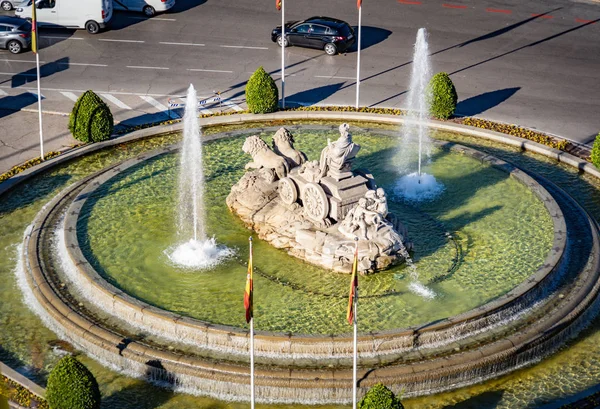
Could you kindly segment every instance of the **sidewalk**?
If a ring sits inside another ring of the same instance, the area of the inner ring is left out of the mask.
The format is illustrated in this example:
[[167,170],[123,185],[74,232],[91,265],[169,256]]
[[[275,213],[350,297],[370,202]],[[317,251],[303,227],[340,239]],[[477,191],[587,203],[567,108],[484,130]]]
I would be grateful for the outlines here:
[[[33,158],[40,156],[40,141],[38,121],[38,114],[33,112],[19,111],[12,111],[0,109],[0,174],[6,172],[11,168]],[[44,152],[63,150],[77,143],[68,130],[68,116],[49,114],[44,114],[42,119],[44,143]]]

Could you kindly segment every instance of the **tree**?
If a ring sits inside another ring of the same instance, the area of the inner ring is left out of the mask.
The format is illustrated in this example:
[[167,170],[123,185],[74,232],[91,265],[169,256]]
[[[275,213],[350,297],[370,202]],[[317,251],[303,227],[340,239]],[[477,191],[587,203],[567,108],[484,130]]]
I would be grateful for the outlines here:
[[51,409],[99,409],[100,405],[101,397],[98,384],[92,373],[81,363],[70,354],[61,359],[52,370],[48,379],[46,397],[48,403]]
[[373,386],[365,395],[358,404],[358,409],[404,409],[402,404],[392,391],[382,384],[380,383]]
[[107,104],[97,95],[93,91],[88,90],[78,98],[70,115],[68,127],[75,138],[83,142],[96,142],[108,139],[111,135],[114,127],[114,122],[112,114]]
[[269,113],[277,111],[279,98],[278,89],[273,79],[261,66],[254,72],[248,81],[245,89],[246,101],[250,112],[255,113]]
[[440,119],[448,119],[455,113],[458,98],[456,90],[454,85],[448,74],[444,72],[440,72],[432,77],[428,86],[428,96],[430,104],[430,112],[433,117]]
[[595,167],[599,169],[600,169],[600,133],[596,136],[591,153],[591,160]]

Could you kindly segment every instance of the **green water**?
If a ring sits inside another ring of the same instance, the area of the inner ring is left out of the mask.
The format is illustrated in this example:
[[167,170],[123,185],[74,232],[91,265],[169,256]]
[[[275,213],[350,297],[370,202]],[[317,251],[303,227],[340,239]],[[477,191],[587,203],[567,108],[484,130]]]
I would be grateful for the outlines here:
[[[43,205],[64,187],[97,169],[155,147],[172,144],[178,137],[173,137],[168,140],[156,139],[121,147],[108,152],[98,153],[71,163],[21,186],[0,198],[0,359],[43,383],[48,371],[58,358],[49,345],[57,339],[27,308],[22,302],[13,271],[15,265],[16,247],[22,240],[23,231]],[[600,320],[596,320],[589,329],[561,352],[535,366],[483,384],[447,393],[404,401],[406,408],[534,408],[582,391],[600,382]],[[103,408],[110,409],[130,408],[153,409],[197,408],[212,409],[239,409],[248,407],[247,403],[229,403],[174,393],[122,376],[103,367],[82,354],[79,358],[91,369],[99,381],[103,397]],[[453,140],[483,150],[527,168],[552,180],[580,201],[596,218],[600,218],[600,184],[597,180],[580,174],[575,170],[542,157],[522,153],[507,147],[463,136],[437,132],[436,138]],[[300,408],[292,405],[257,405],[258,408],[281,409]],[[317,407],[321,409],[340,409],[345,406],[330,405]],[[466,249],[469,237],[460,237]],[[408,222],[414,240],[416,231]],[[244,253],[240,251],[240,257],[244,260]],[[465,182],[465,190],[471,187]],[[424,266],[422,257],[419,262]]]
[[[393,329],[436,320],[466,311],[507,292],[534,272],[543,262],[553,240],[553,226],[545,207],[527,188],[503,172],[463,155],[439,151],[427,172],[434,174],[447,188],[437,200],[418,206],[408,206],[392,198],[388,202],[390,208],[407,226],[415,248],[414,258],[421,278],[437,295],[433,301],[408,292],[409,275],[404,265],[361,279],[360,328],[363,332]],[[244,173],[243,165],[251,159],[241,153],[244,136],[210,142],[205,148],[207,234],[236,251],[237,256],[207,271],[191,271],[173,266],[166,254],[179,239],[176,234],[177,182],[179,154],[164,155],[116,176],[87,200],[77,231],[85,255],[102,274],[119,288],[158,307],[214,323],[245,327],[245,316],[241,299],[245,285],[248,231],[226,207],[225,199],[231,187]],[[259,271],[255,280],[255,325],[258,330],[313,334],[336,334],[350,331],[345,319],[349,276],[326,271],[296,259],[260,240],[255,240],[254,265]],[[356,133],[353,139],[363,147],[354,166],[369,169],[377,182],[390,193],[397,176],[395,169],[397,138]],[[331,132],[295,132],[296,146],[308,154],[309,159],[316,159]],[[457,255],[455,244],[444,237],[445,231],[455,232],[462,249],[458,267],[449,272]]]

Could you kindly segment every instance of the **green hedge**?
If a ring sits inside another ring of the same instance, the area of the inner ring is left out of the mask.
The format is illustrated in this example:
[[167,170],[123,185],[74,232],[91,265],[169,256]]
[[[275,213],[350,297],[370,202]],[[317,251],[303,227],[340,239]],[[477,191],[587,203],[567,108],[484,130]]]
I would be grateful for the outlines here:
[[404,409],[403,405],[390,389],[380,383],[372,387],[365,395],[358,404],[358,409]]
[[86,143],[103,141],[109,138],[113,132],[114,124],[113,116],[107,104],[97,95],[93,91],[88,90],[78,98],[70,115],[69,123],[68,127],[74,137],[79,140]]
[[428,86],[428,94],[430,101],[430,114],[436,118],[441,119],[448,119],[453,115],[456,109],[458,99],[456,90],[453,83],[448,74],[444,72],[440,72],[432,77]]
[[48,379],[46,394],[46,398],[51,409],[99,409],[100,405],[101,397],[98,385],[96,380],[92,374],[87,368],[71,355],[68,355],[61,359],[53,369]]
[[277,111],[279,98],[277,86],[271,76],[261,66],[251,76],[247,83],[245,91],[246,101],[250,112],[257,114],[269,113]]
[[600,133],[596,136],[591,153],[591,161],[594,165],[596,168],[600,169]]

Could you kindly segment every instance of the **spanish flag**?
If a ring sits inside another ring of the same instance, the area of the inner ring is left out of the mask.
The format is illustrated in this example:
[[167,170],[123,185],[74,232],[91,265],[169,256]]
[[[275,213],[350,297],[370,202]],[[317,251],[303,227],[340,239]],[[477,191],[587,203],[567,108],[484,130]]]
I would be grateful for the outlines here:
[[35,1],[32,1],[32,19],[31,23],[32,27],[31,40],[31,48],[32,52],[36,53],[38,52],[37,37],[37,29],[36,10],[36,6]]
[[282,7],[282,0],[276,0],[276,6],[277,10],[279,10],[280,11]]
[[248,267],[247,278],[244,296],[244,305],[246,313],[246,320],[248,324],[253,317],[253,277],[252,254],[252,242],[250,239],[250,247]]
[[349,297],[347,313],[347,321],[351,326],[354,322],[355,317],[354,310],[354,304],[355,298],[359,295],[357,294],[358,286],[358,273],[357,269],[358,265],[358,243],[356,243],[353,263],[352,270],[352,277],[351,281]]

